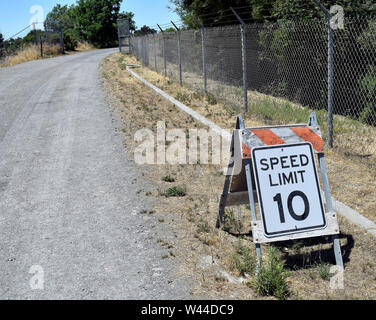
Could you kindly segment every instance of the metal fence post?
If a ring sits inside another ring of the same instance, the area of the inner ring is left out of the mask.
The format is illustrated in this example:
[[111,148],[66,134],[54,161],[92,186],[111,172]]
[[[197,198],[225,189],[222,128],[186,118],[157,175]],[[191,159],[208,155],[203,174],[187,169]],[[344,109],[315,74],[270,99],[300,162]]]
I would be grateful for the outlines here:
[[120,31],[119,20],[117,20],[118,35],[118,42],[119,48],[119,52],[121,52],[121,40]]
[[63,30],[62,23],[60,22],[59,27],[60,41],[61,51],[63,55],[65,53],[64,46]]
[[155,37],[156,38],[154,33],[152,34],[153,40],[154,58],[155,70],[157,73],[157,50],[156,41]]
[[45,37],[47,44],[49,41],[49,37],[48,26],[46,22],[44,24],[45,33]]
[[36,23],[34,22],[33,21],[32,26],[34,39],[34,43],[37,47],[38,43],[37,36],[36,27]]
[[146,36],[145,34],[142,38],[142,43],[143,61],[144,65],[146,65],[147,55],[146,40]]
[[243,81],[244,109],[244,113],[247,113],[248,111],[247,82],[247,66],[246,55],[246,51],[245,24],[244,22],[231,6],[230,8],[240,23],[241,34],[242,54],[242,63]]
[[204,88],[204,93],[207,94],[207,82],[206,63],[206,55],[205,36],[205,29],[203,25],[194,17],[193,18],[199,26],[201,30],[202,40],[202,56],[203,70]]
[[334,82],[333,84],[334,76],[334,37],[333,30],[330,23],[330,20],[328,20],[328,144],[331,149],[333,146],[333,98]]
[[327,20],[328,28],[328,145],[331,149],[333,146],[333,98],[334,82],[333,84],[334,76],[334,37],[333,30],[330,23],[332,16],[324,6],[317,0],[313,1],[318,5],[325,15]]
[[177,31],[178,43],[178,55],[179,73],[179,82],[181,86],[182,84],[182,72],[181,55],[181,45],[180,30],[174,23],[172,20],[171,22]]
[[41,56],[43,59],[43,46],[42,35],[40,35],[40,48]]
[[165,47],[165,38],[163,29],[157,24],[157,25],[160,30],[162,34],[163,46],[163,52],[164,68],[164,75],[167,76],[166,60]]

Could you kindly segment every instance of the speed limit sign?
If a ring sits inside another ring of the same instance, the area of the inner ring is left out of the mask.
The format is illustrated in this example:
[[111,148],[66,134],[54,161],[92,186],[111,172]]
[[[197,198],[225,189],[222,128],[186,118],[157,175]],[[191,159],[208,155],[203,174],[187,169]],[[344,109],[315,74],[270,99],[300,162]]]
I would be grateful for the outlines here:
[[303,142],[294,144],[276,145],[252,148],[252,161],[264,231],[265,237],[274,237],[326,228],[326,223],[323,205],[320,192],[319,183],[314,157],[313,149],[310,142]]

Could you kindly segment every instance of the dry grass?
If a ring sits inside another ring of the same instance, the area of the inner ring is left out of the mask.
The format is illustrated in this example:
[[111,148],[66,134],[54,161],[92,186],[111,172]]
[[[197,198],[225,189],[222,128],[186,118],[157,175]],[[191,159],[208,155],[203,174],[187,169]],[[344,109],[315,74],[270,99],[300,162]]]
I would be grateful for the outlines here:
[[96,48],[88,42],[86,41],[79,41],[77,46],[76,51],[79,51],[80,52],[93,50]]
[[[11,56],[7,57],[4,63],[0,63],[0,67],[7,67],[34,60],[42,59],[40,50],[40,46],[30,45],[20,50],[15,54]],[[43,58],[48,58],[57,56],[61,54],[61,49],[59,44],[52,45],[44,42],[43,47]],[[85,42],[78,42],[77,50],[67,52],[67,54],[72,54],[85,51],[93,50],[95,49],[89,42],[83,41]]]
[[[31,45],[24,48],[19,51],[14,55],[8,57],[4,63],[0,64],[0,67],[6,67],[34,60],[41,59],[40,46]],[[56,45],[44,44],[43,48],[44,58],[60,55],[60,46]]]
[[[250,233],[250,212],[246,206],[234,207],[226,231],[214,228],[218,209],[218,196],[222,190],[224,178],[220,173],[222,168],[217,165],[146,165],[140,166],[144,176],[150,183],[150,188],[140,191],[155,202],[154,213],[160,222],[172,229],[177,241],[169,259],[176,259],[180,265],[179,276],[193,278],[196,284],[191,293],[196,297],[212,298],[257,299],[266,298],[257,295],[256,291],[245,284],[237,284],[226,281],[213,268],[205,269],[200,268],[200,259],[205,256],[211,256],[217,261],[220,268],[236,277],[241,273],[234,263],[233,256],[240,246],[254,248]],[[290,293],[289,298],[318,299],[354,299],[376,299],[376,277],[375,268],[376,254],[375,239],[344,219],[340,218],[341,233],[340,238],[345,264],[345,290],[331,291],[328,279],[322,279],[321,272],[323,263],[334,263],[330,240],[321,238],[276,244],[281,260],[291,272],[287,280]],[[135,79],[126,71],[121,63],[124,57],[127,64],[138,64],[134,58],[117,53],[105,59],[101,67],[105,85],[110,95],[114,100],[115,109],[122,121],[125,145],[131,157],[136,146],[133,137],[137,129],[146,128],[156,132],[156,121],[165,120],[168,128],[200,128],[201,124],[196,122],[189,116],[176,108]],[[176,84],[154,72],[142,67],[137,69],[137,73],[175,97],[179,96],[190,107],[225,128],[233,128],[235,124],[235,115],[233,109],[223,104],[209,104],[206,98]],[[351,161],[329,152],[327,165],[333,180],[333,170],[339,175],[343,170],[341,161]],[[169,197],[161,196],[168,188],[182,185],[186,186],[186,195],[182,197]],[[254,126],[263,124],[248,118],[246,124]],[[251,274],[245,274],[247,281],[252,282],[255,277]],[[166,176],[173,177],[173,182],[164,181]],[[267,246],[263,246],[263,257],[266,258]],[[360,169],[359,178],[364,174]],[[358,170],[358,166],[354,166],[354,171]]]

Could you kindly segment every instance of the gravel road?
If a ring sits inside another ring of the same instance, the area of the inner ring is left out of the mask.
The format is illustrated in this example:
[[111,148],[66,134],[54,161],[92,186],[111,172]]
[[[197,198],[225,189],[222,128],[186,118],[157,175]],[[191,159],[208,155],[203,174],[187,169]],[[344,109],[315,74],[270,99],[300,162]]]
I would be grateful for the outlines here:
[[127,159],[121,136],[116,133],[117,121],[107,103],[102,88],[98,68],[101,61],[116,49],[93,51],[55,58],[30,62],[0,70],[0,299],[181,299],[188,296],[188,285],[174,276],[175,268],[173,259],[163,259],[166,250],[156,243],[159,238],[174,237],[151,216],[147,218],[139,211],[150,208],[150,204],[139,191],[147,185],[133,163]]

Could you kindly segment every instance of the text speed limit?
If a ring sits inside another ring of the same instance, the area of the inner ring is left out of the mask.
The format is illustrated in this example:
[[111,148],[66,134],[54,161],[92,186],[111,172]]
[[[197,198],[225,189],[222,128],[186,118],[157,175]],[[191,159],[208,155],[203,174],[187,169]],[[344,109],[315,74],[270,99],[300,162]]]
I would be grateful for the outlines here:
[[312,146],[310,143],[300,143],[298,144],[257,147],[252,150],[252,159],[257,189],[265,236],[270,237],[307,231],[324,228],[326,224],[325,218]]

